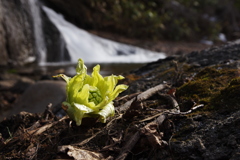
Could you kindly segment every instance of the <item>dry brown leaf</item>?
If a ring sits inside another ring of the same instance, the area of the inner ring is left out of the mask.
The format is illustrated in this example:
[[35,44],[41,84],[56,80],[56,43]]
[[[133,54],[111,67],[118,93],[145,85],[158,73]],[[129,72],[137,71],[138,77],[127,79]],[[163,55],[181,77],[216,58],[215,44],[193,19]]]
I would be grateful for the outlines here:
[[66,146],[59,146],[58,149],[59,152],[65,153],[69,156],[74,158],[76,160],[97,160],[104,159],[102,154],[100,153],[90,151],[78,148],[74,146],[68,145],[64,145]]
[[157,130],[158,124],[157,126],[156,122],[152,122],[141,129],[142,134],[144,134],[148,140],[151,145],[155,148],[158,147],[162,147],[166,145],[165,141],[162,140],[163,134],[163,132],[158,132]]

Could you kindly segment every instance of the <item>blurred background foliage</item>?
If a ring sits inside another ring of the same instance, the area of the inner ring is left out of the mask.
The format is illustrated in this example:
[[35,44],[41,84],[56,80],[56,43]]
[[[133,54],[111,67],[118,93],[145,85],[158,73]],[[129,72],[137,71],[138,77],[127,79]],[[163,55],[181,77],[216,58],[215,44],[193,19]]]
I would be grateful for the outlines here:
[[[97,30],[117,33],[132,38],[140,38],[156,40],[172,40],[177,41],[181,40],[194,41],[200,40],[204,38],[211,40],[217,40],[219,33],[224,33],[227,37],[228,40],[236,39],[240,37],[240,0],[140,0],[80,0],[82,1],[74,0],[60,3],[58,5],[54,4],[54,7],[58,10],[65,13],[65,17],[80,27],[89,30]],[[54,0],[46,0],[53,5]],[[68,5],[70,11],[65,10]]]

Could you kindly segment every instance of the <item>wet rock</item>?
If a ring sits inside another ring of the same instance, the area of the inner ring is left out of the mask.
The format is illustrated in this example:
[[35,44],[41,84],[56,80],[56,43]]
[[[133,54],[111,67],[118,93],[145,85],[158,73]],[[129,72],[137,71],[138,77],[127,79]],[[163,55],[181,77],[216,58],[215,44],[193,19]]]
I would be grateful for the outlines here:
[[55,81],[47,80],[45,81],[40,81],[35,84],[31,85],[22,95],[14,106],[12,111],[7,114],[9,115],[16,114],[22,111],[24,111],[34,113],[40,113],[44,111],[49,103],[52,103],[52,106],[53,110],[57,110],[61,108],[61,104],[66,98],[66,87],[66,83],[62,81]]

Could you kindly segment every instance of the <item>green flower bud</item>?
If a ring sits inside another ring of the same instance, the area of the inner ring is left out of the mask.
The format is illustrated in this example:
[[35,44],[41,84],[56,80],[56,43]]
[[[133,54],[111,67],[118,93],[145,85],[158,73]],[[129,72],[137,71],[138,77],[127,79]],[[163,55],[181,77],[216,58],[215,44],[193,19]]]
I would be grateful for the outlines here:
[[118,80],[125,78],[122,76],[117,76],[113,75],[105,77],[102,77],[99,72],[100,72],[100,65],[96,65],[93,69],[93,72],[91,76],[87,74],[87,68],[84,64],[84,61],[81,59],[79,59],[76,69],[77,74],[72,78],[65,76],[67,75],[61,74],[54,77],[62,77],[67,83],[66,91],[67,93],[67,97],[66,101],[62,103],[62,107],[66,112],[72,120],[74,120],[78,126],[81,125],[82,118],[87,117],[98,117],[101,122],[105,123],[107,118],[114,115],[115,111],[114,112],[114,107],[112,101],[122,92],[129,87],[125,85],[117,85]]

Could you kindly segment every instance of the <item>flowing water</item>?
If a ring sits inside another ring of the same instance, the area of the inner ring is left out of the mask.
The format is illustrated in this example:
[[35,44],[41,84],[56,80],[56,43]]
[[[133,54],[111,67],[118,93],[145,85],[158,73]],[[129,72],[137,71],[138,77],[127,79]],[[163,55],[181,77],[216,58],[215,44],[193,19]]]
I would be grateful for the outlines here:
[[119,43],[106,39],[97,36],[89,33],[81,29],[66,21],[62,16],[51,9],[44,6],[43,5],[43,9],[50,19],[55,25],[58,29],[62,35],[64,39],[71,58],[71,63],[76,63],[79,58],[81,58],[87,63],[144,63],[148,62],[155,61],[161,58],[165,58],[165,54],[151,51],[147,50],[137,47],[125,44]]
[[35,41],[36,51],[38,55],[39,63],[40,65],[44,65],[41,63],[45,63],[46,61],[46,47],[45,45],[43,32],[42,27],[42,20],[40,14],[39,1],[37,0],[29,0],[30,9],[32,14],[33,20],[34,33]]
[[[50,70],[56,68],[64,68],[67,74],[73,75],[75,72],[75,65],[80,57],[83,59],[88,67],[88,71],[91,71],[92,67],[96,64],[101,64],[101,71],[103,75],[112,74],[116,74],[128,71],[139,67],[145,64],[145,63],[155,61],[166,57],[164,53],[155,52],[137,47],[134,46],[116,42],[106,39],[99,37],[79,28],[65,20],[63,16],[57,13],[53,10],[45,6],[41,6],[43,10],[59,31],[63,40],[66,44],[66,48],[69,53],[71,61],[62,60],[58,62],[47,62],[47,53],[46,46],[44,42],[44,37],[42,27],[43,26],[40,13],[40,5],[38,0],[29,0],[29,4],[31,8],[33,19],[34,32],[36,45],[36,49],[38,56],[39,67],[44,70]],[[64,45],[58,46],[63,50]],[[55,57],[58,59],[62,57]]]

